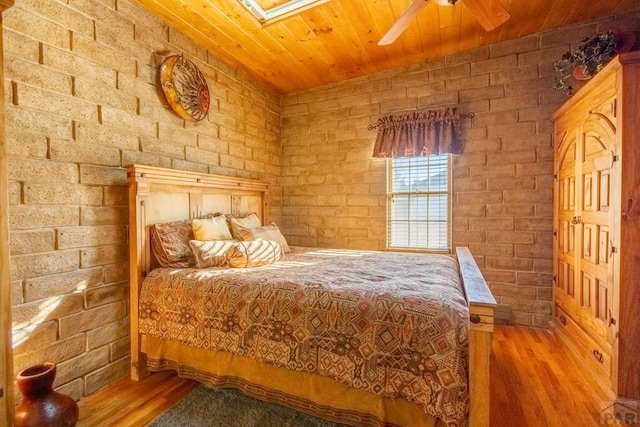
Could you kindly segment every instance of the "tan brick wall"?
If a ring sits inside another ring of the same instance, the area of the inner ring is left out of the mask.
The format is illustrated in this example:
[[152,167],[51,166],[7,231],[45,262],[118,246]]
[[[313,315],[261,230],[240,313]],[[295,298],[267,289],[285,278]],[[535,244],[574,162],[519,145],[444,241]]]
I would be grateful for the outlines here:
[[465,151],[454,158],[453,246],[470,246],[499,302],[512,308],[511,322],[546,327],[551,315],[552,251],[552,133],[551,114],[566,97],[552,88],[553,74],[552,63],[564,52],[587,36],[612,28],[634,28],[636,17],[610,17],[472,50],[407,67],[284,96],[282,102],[283,178],[283,228],[292,244],[360,249],[385,249],[386,161],[370,158],[376,134],[366,127],[385,114],[455,105],[463,112],[475,112],[475,118],[462,120]]
[[[270,182],[273,199],[271,217],[280,221],[280,95],[260,84],[170,28],[128,0],[111,1],[75,0],[64,2],[49,0],[20,0],[3,15],[7,135],[9,167],[11,250],[15,371],[46,360],[58,363],[57,387],[77,398],[92,392],[129,373],[128,326],[128,204],[125,165],[135,163],[260,179]],[[170,111],[156,84],[157,68],[163,57],[158,52],[183,53],[198,65],[207,78],[212,100],[209,116],[201,123],[186,122]]]

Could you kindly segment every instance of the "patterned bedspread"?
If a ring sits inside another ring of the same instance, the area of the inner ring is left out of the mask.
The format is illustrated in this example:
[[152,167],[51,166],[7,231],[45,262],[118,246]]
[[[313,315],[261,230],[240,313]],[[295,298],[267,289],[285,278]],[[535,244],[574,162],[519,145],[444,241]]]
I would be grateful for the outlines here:
[[379,395],[408,399],[451,426],[464,425],[469,401],[466,376],[468,313],[456,262],[448,256],[438,255],[293,248],[284,260],[269,266],[241,269],[154,269],[144,281],[140,302],[140,332],[163,339],[177,341],[190,346],[220,350],[254,358],[291,370],[314,372]]

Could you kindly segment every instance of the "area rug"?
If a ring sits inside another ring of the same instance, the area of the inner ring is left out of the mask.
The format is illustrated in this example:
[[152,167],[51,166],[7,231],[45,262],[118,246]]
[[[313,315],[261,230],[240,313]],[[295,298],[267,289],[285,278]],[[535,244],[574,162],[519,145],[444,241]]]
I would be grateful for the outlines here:
[[265,402],[249,397],[235,389],[213,389],[200,385],[173,407],[151,423],[148,427],[283,427],[347,427],[343,425],[319,419],[306,414],[289,409],[279,405]]

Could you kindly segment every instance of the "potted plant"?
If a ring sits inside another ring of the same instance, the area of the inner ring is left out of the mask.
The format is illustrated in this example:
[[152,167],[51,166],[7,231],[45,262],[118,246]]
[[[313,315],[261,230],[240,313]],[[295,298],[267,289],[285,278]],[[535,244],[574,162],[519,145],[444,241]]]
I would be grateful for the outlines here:
[[611,30],[604,33],[598,34],[586,39],[578,46],[574,52],[569,51],[564,53],[560,59],[554,63],[555,74],[554,87],[557,90],[561,90],[569,95],[572,93],[573,88],[567,81],[571,75],[578,80],[582,80],[590,78],[598,72],[618,51],[618,43],[617,38]]

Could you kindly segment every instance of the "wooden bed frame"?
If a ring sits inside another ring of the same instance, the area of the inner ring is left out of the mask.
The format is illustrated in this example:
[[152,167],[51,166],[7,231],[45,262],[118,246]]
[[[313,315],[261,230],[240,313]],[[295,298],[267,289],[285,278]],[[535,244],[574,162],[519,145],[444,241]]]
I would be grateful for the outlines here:
[[[148,375],[144,336],[138,331],[138,303],[141,284],[147,273],[158,265],[151,252],[149,228],[152,224],[198,217],[217,212],[239,215],[255,211],[265,224],[268,220],[268,184],[255,180],[137,165],[128,166],[130,221],[130,319],[131,341],[131,378],[136,381]],[[469,366],[470,400],[469,427],[489,426],[489,395],[490,356],[494,321],[495,300],[476,263],[468,248],[458,247],[456,251],[470,314],[469,340]]]

